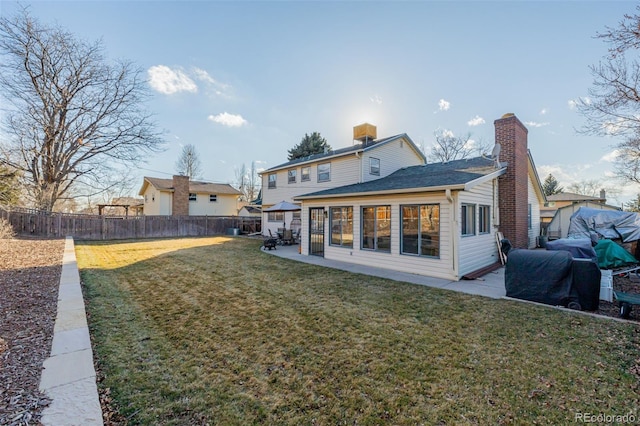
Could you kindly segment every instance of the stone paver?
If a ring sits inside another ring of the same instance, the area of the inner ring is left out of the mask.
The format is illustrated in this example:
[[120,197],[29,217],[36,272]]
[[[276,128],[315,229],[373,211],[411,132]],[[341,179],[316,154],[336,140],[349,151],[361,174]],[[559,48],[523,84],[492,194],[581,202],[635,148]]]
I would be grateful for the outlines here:
[[39,389],[51,399],[51,404],[43,410],[41,422],[46,426],[103,425],[102,412],[97,389],[91,344],[75,255],[74,243],[72,237],[66,237],[58,300],[57,315],[54,327],[51,356],[44,361]]

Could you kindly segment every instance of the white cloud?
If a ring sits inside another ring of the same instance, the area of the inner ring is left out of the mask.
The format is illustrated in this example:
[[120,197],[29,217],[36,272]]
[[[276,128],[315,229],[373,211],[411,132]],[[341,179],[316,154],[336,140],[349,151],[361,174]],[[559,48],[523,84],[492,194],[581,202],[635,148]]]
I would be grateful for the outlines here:
[[214,79],[207,71],[197,67],[193,67],[193,72],[198,80],[202,81],[213,87],[216,95],[226,97],[231,97],[228,93],[232,87],[230,85],[220,82]]
[[541,123],[537,122],[530,121],[523,123],[528,126],[533,127],[539,128],[540,127],[548,126],[551,123],[545,122]]
[[454,136],[454,132],[448,129],[444,129],[440,131],[440,135],[443,137],[448,138],[453,138]]
[[149,68],[147,72],[149,77],[149,85],[155,90],[161,93],[169,95],[181,92],[186,92],[197,93],[197,85],[185,73],[180,70],[174,70],[164,65],[157,65]]
[[601,161],[609,162],[613,162],[619,157],[620,153],[620,151],[616,149],[609,153],[600,158]]
[[546,115],[548,111],[546,108],[543,108],[540,112],[541,115]]
[[375,95],[369,98],[371,102],[379,105],[382,104],[382,99],[379,95]]
[[477,126],[485,123],[485,120],[481,117],[477,115],[469,121],[466,123],[470,126]]
[[210,115],[207,119],[216,123],[221,124],[228,127],[240,127],[248,123],[241,115],[237,115],[226,113],[228,112],[224,112],[217,115]]
[[441,111],[446,111],[450,109],[450,102],[447,101],[443,99],[440,99],[438,103],[439,109]]

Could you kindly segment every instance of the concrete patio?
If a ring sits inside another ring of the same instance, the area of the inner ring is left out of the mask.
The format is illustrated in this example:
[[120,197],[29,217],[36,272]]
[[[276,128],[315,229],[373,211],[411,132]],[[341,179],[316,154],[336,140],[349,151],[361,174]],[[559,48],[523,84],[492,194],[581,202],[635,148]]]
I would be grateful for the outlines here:
[[298,244],[288,246],[279,246],[274,250],[268,250],[264,252],[280,257],[311,264],[357,273],[399,281],[455,291],[497,299],[505,297],[506,293],[504,282],[504,266],[479,278],[474,280],[454,281],[395,271],[379,268],[373,266],[357,265],[346,262],[331,260],[316,256],[307,256],[299,254]]

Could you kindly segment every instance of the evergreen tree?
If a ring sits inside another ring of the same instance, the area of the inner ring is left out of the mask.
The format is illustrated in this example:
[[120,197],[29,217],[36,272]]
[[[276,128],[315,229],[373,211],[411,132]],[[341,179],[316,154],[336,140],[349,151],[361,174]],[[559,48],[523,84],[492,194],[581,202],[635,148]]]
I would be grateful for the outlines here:
[[559,183],[555,177],[550,173],[545,180],[542,186],[543,191],[545,196],[554,195],[563,192],[564,188],[559,186]]
[[305,134],[300,143],[288,151],[288,161],[308,156],[322,153],[326,151],[330,151],[331,149],[326,140],[317,132],[313,132],[311,135]]

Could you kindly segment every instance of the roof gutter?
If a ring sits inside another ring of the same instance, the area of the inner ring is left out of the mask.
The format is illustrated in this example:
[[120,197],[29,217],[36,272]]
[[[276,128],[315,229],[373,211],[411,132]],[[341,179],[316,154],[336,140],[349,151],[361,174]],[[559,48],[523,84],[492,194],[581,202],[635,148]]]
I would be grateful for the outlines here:
[[286,170],[303,165],[321,162],[322,161],[335,158],[344,157],[351,155],[354,153],[363,152],[362,148],[355,150],[337,154],[329,155],[319,158],[312,159],[295,163],[296,164],[288,164],[277,167],[272,168],[258,172],[258,175],[268,174],[282,170]]
[[464,184],[464,190],[470,190],[476,186],[486,182],[488,182],[506,173],[506,167],[504,167],[486,175],[480,177]]
[[301,200],[324,199],[333,198],[356,197],[364,196],[387,195],[423,192],[436,192],[458,190],[465,190],[465,184],[458,184],[456,185],[450,185],[426,187],[420,187],[406,188],[391,190],[370,191],[350,193],[317,195],[307,195],[309,196],[302,195],[293,197],[293,200]]

